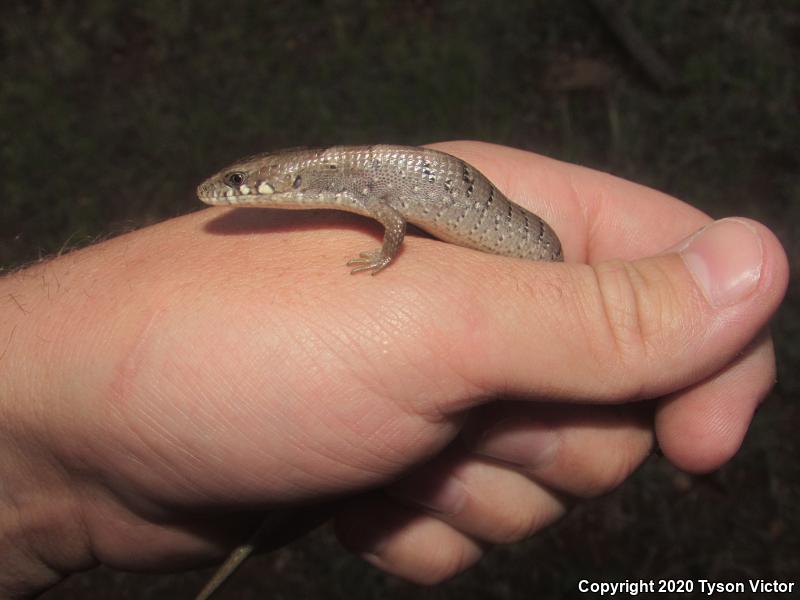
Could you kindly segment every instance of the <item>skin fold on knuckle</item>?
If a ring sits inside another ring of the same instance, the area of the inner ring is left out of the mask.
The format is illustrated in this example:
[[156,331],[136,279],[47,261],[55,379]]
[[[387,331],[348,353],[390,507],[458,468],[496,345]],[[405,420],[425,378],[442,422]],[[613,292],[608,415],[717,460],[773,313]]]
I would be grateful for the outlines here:
[[564,512],[564,504],[560,494],[540,484],[522,470],[509,469],[508,465],[502,466],[492,465],[491,469],[468,486],[470,501],[465,519],[465,531],[486,542],[493,544],[509,544],[518,542],[528,538],[562,516]]
[[432,552],[425,557],[424,563],[418,565],[418,569],[414,575],[416,581],[424,585],[435,585],[446,581],[454,577],[474,564],[480,557],[475,555],[474,549],[470,548],[471,544],[467,538],[457,539],[441,544]]
[[613,260],[600,263],[592,267],[591,280],[586,283],[595,289],[587,295],[589,301],[597,304],[601,311],[600,318],[592,331],[595,341],[596,365],[600,370],[601,378],[606,380],[618,399],[637,399],[642,397],[645,380],[658,370],[662,372],[669,371],[668,362],[674,354],[678,335],[686,336],[696,325],[687,321],[684,299],[660,261],[644,261],[632,262]]
[[482,546],[475,541],[433,517],[419,514],[412,523],[403,528],[387,535],[382,542],[370,548],[361,547],[357,552],[370,562],[388,572],[421,585],[434,585],[447,581],[471,566],[481,558],[483,553]]
[[584,472],[579,479],[579,485],[570,491],[573,495],[582,498],[595,498],[608,493],[624,482],[646,457],[647,453],[637,448],[624,448],[616,447],[619,452],[610,456],[606,456],[607,460],[599,463],[594,456],[588,461],[583,461],[579,468]]
[[460,513],[446,518],[447,522],[460,530],[481,540],[493,544],[511,544],[526,539],[562,515],[562,506],[549,490],[540,489],[523,474],[514,472],[504,473],[504,469],[491,468],[501,477],[478,478],[474,481],[465,481],[467,497],[464,507]]
[[563,502],[570,497],[588,498],[604,494],[622,483],[641,463],[650,453],[653,441],[652,420],[653,406],[649,403],[636,403],[632,405],[575,406],[554,416],[550,426],[559,432],[559,444],[551,459],[546,463],[527,470],[528,476]]
[[546,526],[553,517],[530,506],[521,506],[516,510],[512,511],[508,510],[502,515],[495,515],[501,518],[496,521],[487,541],[493,544],[513,544],[527,539]]
[[484,545],[436,517],[381,495],[377,494],[356,499],[337,514],[335,521],[335,533],[344,547],[385,571],[422,585],[431,585],[446,581],[477,562],[484,553]]

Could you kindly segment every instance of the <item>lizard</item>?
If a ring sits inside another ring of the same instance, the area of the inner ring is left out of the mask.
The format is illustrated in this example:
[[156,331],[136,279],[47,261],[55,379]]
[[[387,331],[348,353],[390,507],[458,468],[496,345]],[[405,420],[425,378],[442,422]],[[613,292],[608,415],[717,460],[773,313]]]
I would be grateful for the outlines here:
[[[337,209],[370,217],[381,223],[385,230],[382,246],[348,261],[352,273],[368,271],[375,275],[387,267],[399,253],[408,222],[446,242],[498,255],[545,261],[563,261],[561,242],[554,231],[544,220],[508,199],[477,169],[465,161],[446,153],[428,148],[394,145],[372,145],[290,149],[246,157],[224,168],[201,183],[197,189],[198,199],[211,206],[254,207],[293,209]],[[249,540],[233,551],[194,600],[207,600],[219,587],[273,531],[276,525],[288,519],[291,513],[290,509],[270,513]]]
[[544,220],[509,200],[481,173],[467,162],[437,150],[399,145],[373,145],[369,146],[336,146],[324,149],[300,148],[256,155],[242,159],[205,180],[197,189],[199,199],[212,206],[257,207],[292,209],[337,209],[370,217],[381,223],[385,229],[382,247],[359,255],[348,262],[353,272],[370,271],[374,275],[387,267],[398,254],[405,235],[406,224],[410,223],[446,242],[495,254],[536,260],[563,261],[561,245],[555,233]]

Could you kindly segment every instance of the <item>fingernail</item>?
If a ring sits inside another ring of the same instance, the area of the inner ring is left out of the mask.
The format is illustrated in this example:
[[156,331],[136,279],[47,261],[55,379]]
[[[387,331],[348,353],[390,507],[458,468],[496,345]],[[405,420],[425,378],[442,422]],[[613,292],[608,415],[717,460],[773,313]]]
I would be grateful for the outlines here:
[[476,444],[474,451],[486,457],[527,468],[539,467],[547,463],[555,456],[559,442],[559,436],[553,430],[543,423],[531,420],[516,419],[502,421],[490,428],[486,432]]
[[392,486],[389,490],[390,495],[412,502],[434,512],[449,515],[456,514],[462,510],[466,500],[466,493],[460,481],[452,476],[439,477],[422,475],[406,479]]
[[731,305],[741,301],[754,291],[760,278],[762,269],[763,251],[761,240],[755,229],[749,223],[736,219],[724,219],[713,223],[694,235],[680,252],[685,264],[710,304],[716,307]]

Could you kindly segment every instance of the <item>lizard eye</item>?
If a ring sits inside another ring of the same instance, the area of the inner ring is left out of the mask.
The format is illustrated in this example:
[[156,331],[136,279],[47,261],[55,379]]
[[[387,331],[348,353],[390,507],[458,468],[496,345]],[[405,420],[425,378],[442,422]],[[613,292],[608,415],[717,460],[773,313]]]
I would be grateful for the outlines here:
[[299,188],[302,183],[302,179],[300,175],[297,175],[294,180],[292,184],[292,187],[296,189]]
[[246,177],[244,172],[230,172],[224,176],[223,180],[225,184],[231,187],[237,187],[241,186],[244,182]]

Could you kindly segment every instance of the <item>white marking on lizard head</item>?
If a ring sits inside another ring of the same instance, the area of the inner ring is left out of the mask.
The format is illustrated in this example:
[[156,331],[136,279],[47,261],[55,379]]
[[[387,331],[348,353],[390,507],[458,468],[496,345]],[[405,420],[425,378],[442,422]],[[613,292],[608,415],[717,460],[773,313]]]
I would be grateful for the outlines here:
[[256,201],[256,196],[271,196],[269,202],[277,205],[284,201],[291,203],[297,202],[304,192],[317,191],[321,185],[318,181],[325,173],[321,175],[308,165],[314,165],[323,151],[312,149],[296,149],[273,153],[259,154],[239,160],[205,180],[197,189],[198,197],[207,204],[248,204]]
[[266,195],[274,193],[274,189],[267,181],[262,181],[257,188],[257,192],[262,195]]

